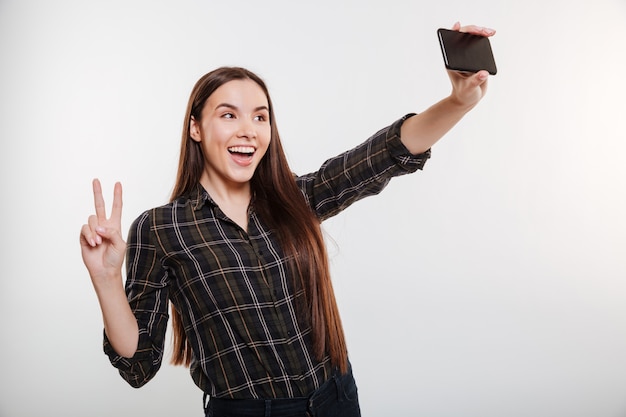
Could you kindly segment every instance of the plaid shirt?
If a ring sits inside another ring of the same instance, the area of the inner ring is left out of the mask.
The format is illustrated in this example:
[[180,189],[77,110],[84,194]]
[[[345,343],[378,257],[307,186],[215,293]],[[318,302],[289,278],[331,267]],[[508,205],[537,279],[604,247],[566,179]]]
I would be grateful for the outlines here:
[[[146,211],[134,221],[130,229],[128,241],[126,290],[130,304],[139,324],[138,352],[131,358],[119,357],[104,336],[104,349],[113,365],[130,385],[138,387],[148,382],[158,370],[162,362],[170,299],[181,314],[187,337],[194,352],[190,371],[194,382],[208,395],[225,398],[285,398],[306,396],[321,385],[332,373],[329,357],[318,362],[313,355],[310,325],[297,320],[296,305],[303,292],[294,293],[284,257],[275,235],[257,215],[252,204],[249,214],[248,231],[243,230],[223,213],[200,185],[196,191],[167,205]],[[409,114],[374,135],[361,145],[325,162],[319,171],[295,178],[307,200],[321,221],[336,214],[361,198],[379,193],[392,177],[420,170],[430,155],[430,151],[416,156],[410,154],[399,139],[400,127]]]

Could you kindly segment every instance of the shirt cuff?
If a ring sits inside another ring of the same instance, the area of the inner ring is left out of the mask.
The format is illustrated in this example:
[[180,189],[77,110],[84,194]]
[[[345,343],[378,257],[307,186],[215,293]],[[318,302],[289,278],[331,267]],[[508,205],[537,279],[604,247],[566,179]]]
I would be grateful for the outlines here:
[[400,133],[401,127],[405,120],[417,114],[415,113],[409,113],[393,123],[389,128],[387,133],[386,142],[387,148],[391,156],[396,162],[408,172],[414,172],[423,169],[424,165],[431,155],[431,149],[419,154],[415,155],[409,152],[409,151],[400,139]]
[[104,352],[109,358],[112,365],[122,371],[129,372],[135,363],[151,359],[150,343],[151,344],[149,337],[145,332],[140,332],[137,350],[133,357],[127,358],[120,355],[114,350],[105,332],[103,330],[103,348]]

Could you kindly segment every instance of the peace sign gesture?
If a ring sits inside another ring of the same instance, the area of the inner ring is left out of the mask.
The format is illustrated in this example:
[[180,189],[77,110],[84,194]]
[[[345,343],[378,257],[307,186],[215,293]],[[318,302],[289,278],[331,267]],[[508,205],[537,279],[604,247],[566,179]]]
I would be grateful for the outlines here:
[[111,216],[107,219],[105,205],[101,185],[98,179],[93,179],[93,186],[95,213],[88,218],[88,223],[82,226],[81,230],[80,239],[82,257],[92,279],[94,286],[105,283],[109,280],[121,277],[121,271],[126,249],[126,244],[121,236],[122,188],[119,182],[115,184]]

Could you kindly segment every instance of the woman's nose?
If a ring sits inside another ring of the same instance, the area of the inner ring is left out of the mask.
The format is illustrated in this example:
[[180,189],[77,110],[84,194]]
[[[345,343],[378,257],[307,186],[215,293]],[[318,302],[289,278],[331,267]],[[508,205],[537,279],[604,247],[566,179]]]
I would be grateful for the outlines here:
[[256,138],[257,134],[256,135],[256,130],[252,122],[253,121],[242,121],[239,127],[238,137],[245,137],[251,139]]

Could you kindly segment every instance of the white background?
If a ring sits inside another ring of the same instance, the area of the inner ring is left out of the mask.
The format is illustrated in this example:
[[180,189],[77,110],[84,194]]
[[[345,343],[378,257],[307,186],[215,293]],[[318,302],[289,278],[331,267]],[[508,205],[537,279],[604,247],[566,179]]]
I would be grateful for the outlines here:
[[394,180],[382,195],[359,203],[325,224],[336,287],[365,417],[392,416],[624,417],[626,413],[626,177],[625,69],[626,3],[622,0],[430,1],[221,1],[86,1],[0,0],[0,168],[1,172],[0,417],[62,416],[201,416],[201,395],[185,369],[165,364],[153,381],[138,391],[129,387],[109,364],[101,349],[102,325],[97,301],[79,254],[78,232],[92,209],[91,179],[101,177],[109,203],[115,180],[125,186],[124,230],[142,210],[165,203],[174,183],[183,114],[191,87],[202,74],[221,65],[242,65],[258,73],[267,81],[292,169],[302,174],[314,169],[327,158],[353,146],[407,112],[423,110],[450,92],[435,32],[456,22],[482,24],[499,30],[492,43],[500,73],[490,79],[489,95],[435,149],[424,171]]

